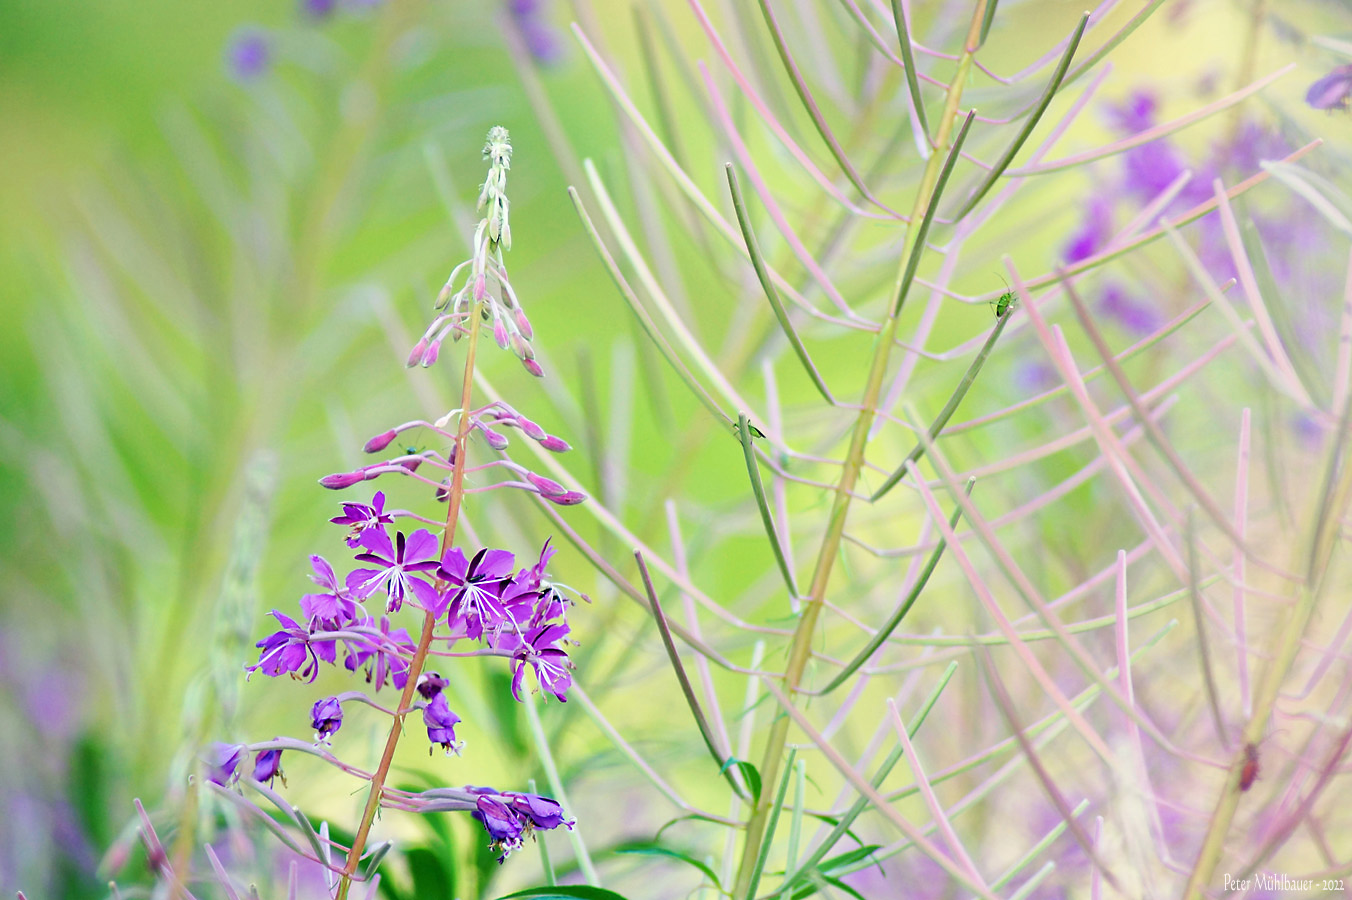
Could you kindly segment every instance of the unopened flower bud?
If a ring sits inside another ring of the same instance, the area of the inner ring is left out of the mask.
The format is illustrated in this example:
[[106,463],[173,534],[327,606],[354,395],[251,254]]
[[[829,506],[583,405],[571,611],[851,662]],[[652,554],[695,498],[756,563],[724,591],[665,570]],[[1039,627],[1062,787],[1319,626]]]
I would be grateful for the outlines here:
[[492,449],[499,450],[505,449],[509,444],[508,439],[500,433],[486,427],[480,427],[486,442]]
[[516,416],[516,423],[526,435],[537,441],[543,440],[546,435],[543,429],[536,423],[522,416]]
[[528,343],[518,334],[511,334],[509,340],[511,349],[519,358],[524,359],[534,358],[533,351]]
[[363,450],[367,453],[376,453],[383,450],[394,440],[397,435],[396,431],[391,429],[370,439],[364,446]]
[[270,749],[261,751],[256,755],[255,764],[252,776],[255,781],[262,783],[267,783],[270,787],[273,779],[281,777],[284,785],[286,782],[280,764],[281,749]]
[[551,498],[567,493],[567,489],[557,482],[531,472],[526,472],[526,479],[539,490],[544,495]]
[[420,675],[416,688],[419,694],[425,699],[430,700],[438,694],[449,685],[449,681],[438,673],[429,671]]
[[318,483],[327,488],[336,490],[349,487],[366,479],[365,469],[352,472],[331,474],[320,479]]
[[486,279],[484,273],[479,273],[474,280],[473,296],[476,301],[482,301],[486,295]]
[[417,343],[412,350],[409,355],[406,362],[406,367],[412,367],[420,361],[427,349],[427,340],[423,337]]
[[574,491],[568,491],[559,495],[542,495],[547,499],[559,505],[566,506],[578,505],[587,499],[586,495],[580,492]]
[[519,307],[514,310],[514,317],[518,328],[525,338],[530,339],[533,337],[533,330],[523,310]]
[[523,359],[522,362],[527,371],[535,377],[544,377],[544,373],[542,367],[533,359]]
[[500,319],[494,323],[493,331],[494,339],[500,348],[504,350],[508,349],[509,343],[509,337],[505,326]]
[[435,492],[434,497],[437,502],[446,503],[449,498],[449,489],[450,477],[443,480],[442,485],[437,488]]
[[439,354],[441,340],[435,340],[426,349],[422,355],[420,363],[423,367],[429,367],[435,363]]
[[403,468],[410,473],[416,472],[417,468],[424,462],[424,457],[420,456],[403,459],[398,460],[395,464]]
[[545,449],[559,453],[568,451],[572,448],[567,442],[556,436],[550,435],[546,435],[540,441],[541,446]]

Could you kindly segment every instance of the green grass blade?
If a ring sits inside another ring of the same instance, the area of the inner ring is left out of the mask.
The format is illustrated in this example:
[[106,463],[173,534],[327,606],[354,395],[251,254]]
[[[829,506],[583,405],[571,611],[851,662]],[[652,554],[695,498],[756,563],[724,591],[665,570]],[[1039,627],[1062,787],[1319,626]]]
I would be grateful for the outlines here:
[[780,813],[784,804],[791,775],[793,771],[797,749],[790,751],[775,799],[771,807],[763,841],[753,869],[745,898],[751,900],[755,897],[759,881],[767,861]]

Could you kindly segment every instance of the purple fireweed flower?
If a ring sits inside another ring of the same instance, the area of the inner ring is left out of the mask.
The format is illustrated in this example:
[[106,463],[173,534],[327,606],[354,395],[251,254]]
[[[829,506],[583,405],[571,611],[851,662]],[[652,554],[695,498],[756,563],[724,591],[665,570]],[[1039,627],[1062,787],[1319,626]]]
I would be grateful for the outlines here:
[[234,33],[228,43],[226,51],[226,65],[230,73],[239,81],[250,81],[264,74],[270,66],[271,58],[271,47],[267,32],[255,27],[242,27]]
[[1089,202],[1083,224],[1063,250],[1064,261],[1068,264],[1079,262],[1090,257],[1104,246],[1112,235],[1112,204],[1102,197],[1096,197]]
[[565,623],[549,623],[528,628],[524,636],[516,647],[513,662],[512,692],[516,700],[522,701],[521,691],[526,666],[530,665],[534,670],[540,688],[556,697],[561,702],[566,702],[566,691],[571,685],[570,662],[566,652],[556,644],[565,641],[570,629]]
[[230,744],[216,742],[201,756],[206,765],[206,776],[209,781],[222,786],[227,786],[239,778],[238,767],[247,755],[247,747],[240,744]]
[[496,632],[511,617],[502,600],[504,591],[514,578],[514,554],[504,550],[481,549],[472,560],[467,560],[459,547],[446,552],[436,577],[448,583],[448,623],[453,629],[462,622],[469,638],[479,640],[485,631]]
[[1313,83],[1306,93],[1305,102],[1312,107],[1321,110],[1347,109],[1352,92],[1352,64],[1346,64],[1333,69],[1328,75]]
[[360,543],[360,536],[368,530],[393,524],[393,517],[384,512],[385,496],[382,490],[374,494],[371,504],[349,503],[342,503],[343,515],[329,519],[331,523],[348,526],[350,530],[346,540],[349,547],[356,548]]
[[383,588],[388,596],[387,612],[398,612],[410,592],[424,609],[438,616],[443,608],[444,600],[433,585],[416,574],[437,569],[438,539],[425,529],[419,529],[406,538],[402,532],[398,532],[394,544],[382,528],[364,530],[358,543],[368,551],[355,556],[356,561],[375,563],[378,568],[353,570],[347,577],[347,587],[355,598],[364,599]]
[[525,839],[536,829],[552,830],[562,825],[572,829],[574,822],[566,817],[560,805],[552,799],[538,795],[514,792],[498,792],[490,788],[470,788],[471,792],[479,794],[472,816],[484,826],[491,839],[491,848],[502,851],[499,862],[503,862],[512,851],[522,848]]
[[562,49],[555,30],[543,17],[543,3],[539,0],[508,0],[507,7],[527,47],[528,52],[539,62],[547,65],[558,61],[562,54]]
[[274,779],[280,777],[285,786],[286,782],[280,766],[281,749],[270,749],[261,751],[256,756],[252,776],[255,781],[271,785]]
[[301,9],[303,13],[315,18],[324,18],[332,14],[337,5],[335,0],[301,0]]
[[521,575],[527,588],[531,590],[539,590],[544,580],[547,566],[550,560],[556,552],[556,548],[551,546],[552,538],[548,538],[542,547],[539,558],[535,565],[528,569],[522,570]]
[[318,658],[309,641],[310,631],[278,610],[273,610],[271,614],[284,627],[256,643],[256,647],[262,648],[258,664],[245,668],[251,674],[259,669],[271,677],[277,677],[284,673],[291,673],[293,677],[312,682],[317,674]]
[[337,697],[332,696],[317,701],[312,708],[312,727],[315,733],[315,738],[317,742],[327,743],[329,738],[341,728],[343,716],[341,704]]
[[457,745],[453,728],[462,720],[449,707],[444,693],[438,691],[423,709],[423,718],[427,731],[429,741],[433,744],[440,744],[449,754]]
[[387,640],[380,644],[370,643],[358,648],[350,647],[344,665],[350,671],[354,671],[365,665],[367,682],[374,682],[376,690],[381,690],[388,676],[396,689],[402,689],[406,683],[410,660],[417,648],[406,629],[401,628],[391,631],[389,618],[382,615],[379,628]]
[[436,672],[426,671],[420,675],[416,688],[417,692],[426,700],[431,700],[441,693],[449,684],[448,680]]
[[335,630],[366,618],[361,606],[351,598],[346,587],[339,584],[336,574],[330,564],[322,556],[312,555],[310,559],[314,573],[310,579],[328,591],[303,595],[300,601],[300,608],[311,631]]

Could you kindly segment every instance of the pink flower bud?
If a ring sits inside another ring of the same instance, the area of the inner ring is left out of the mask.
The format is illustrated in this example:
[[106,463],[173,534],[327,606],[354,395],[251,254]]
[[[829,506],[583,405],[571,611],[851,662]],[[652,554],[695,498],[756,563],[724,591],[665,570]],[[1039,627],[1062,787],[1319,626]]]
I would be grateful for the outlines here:
[[574,491],[568,491],[558,495],[542,495],[547,499],[558,505],[565,506],[570,506],[579,504],[587,499],[586,495],[580,492]]
[[500,433],[486,427],[480,426],[486,442],[492,449],[499,450],[505,449],[509,444],[508,439]]
[[506,350],[509,345],[509,339],[507,330],[501,320],[494,321],[493,331],[494,339],[500,348]]
[[548,497],[553,498],[567,493],[567,491],[560,483],[528,471],[526,475],[527,480],[539,490],[544,495]]
[[423,367],[429,367],[435,363],[438,357],[441,344],[441,340],[436,340],[428,346],[422,355],[420,363]]
[[435,501],[444,503],[448,501],[449,495],[449,490],[448,486],[450,481],[449,477],[443,481],[443,486],[439,486],[435,492]]
[[571,448],[569,444],[561,438],[551,435],[547,435],[539,442],[544,449],[559,453],[570,451]]
[[419,466],[423,463],[424,457],[419,456],[411,458],[398,460],[395,464],[403,468],[407,471],[411,473],[415,472]]
[[406,367],[412,367],[417,364],[427,350],[427,342],[425,338],[421,338],[414,347],[408,357],[406,363]]
[[526,370],[536,377],[544,378],[544,372],[540,365],[533,359],[525,359],[521,361]]
[[514,312],[514,317],[518,328],[525,338],[529,339],[533,337],[533,330],[523,310],[518,307]]
[[481,301],[486,297],[486,280],[484,274],[480,273],[475,279],[473,292],[474,300]]
[[376,453],[385,449],[394,439],[397,435],[396,431],[391,429],[370,439],[364,446],[364,452],[369,453]]
[[528,344],[520,335],[513,333],[509,339],[511,350],[521,359],[533,358],[533,352],[531,352]]
[[450,296],[452,289],[452,284],[448,281],[439,292],[434,305],[434,309],[440,310],[445,306]]
[[516,423],[526,435],[537,441],[543,440],[546,435],[542,428],[537,424],[532,421],[519,415],[516,419]]
[[326,488],[336,490],[346,488],[366,479],[365,470],[353,472],[331,474],[320,479],[319,483]]

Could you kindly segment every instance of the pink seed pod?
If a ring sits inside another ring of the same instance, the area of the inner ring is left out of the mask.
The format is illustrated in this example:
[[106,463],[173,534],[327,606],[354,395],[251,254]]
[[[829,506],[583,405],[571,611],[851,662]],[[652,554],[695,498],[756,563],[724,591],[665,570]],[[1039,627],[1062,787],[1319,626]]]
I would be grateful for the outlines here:
[[427,342],[426,338],[422,338],[417,343],[409,354],[405,366],[410,368],[417,364],[425,353],[427,349]]
[[368,440],[363,448],[364,452],[369,453],[376,453],[385,449],[394,439],[397,435],[396,431],[391,429]]
[[527,371],[536,377],[544,378],[544,374],[543,370],[539,364],[533,359],[523,359],[522,362]]
[[574,491],[567,491],[559,495],[543,495],[547,499],[558,505],[565,506],[570,506],[579,504],[587,499],[586,495],[580,492]]
[[538,475],[532,472],[526,472],[526,479],[539,490],[541,494],[552,499],[558,496],[568,493],[566,488],[551,479]]
[[542,447],[553,452],[560,453],[569,451],[571,447],[567,442],[556,436],[548,435],[539,441]]
[[514,311],[514,315],[515,321],[519,330],[526,339],[533,339],[533,330],[523,310],[518,307]]
[[516,423],[526,435],[537,441],[543,440],[547,435],[540,426],[527,418],[520,416],[516,416]]
[[494,340],[503,351],[509,348],[509,337],[505,326],[500,319],[494,322],[493,330]]
[[353,472],[331,474],[320,479],[319,483],[326,488],[336,490],[346,488],[365,480],[366,476],[364,469]]

